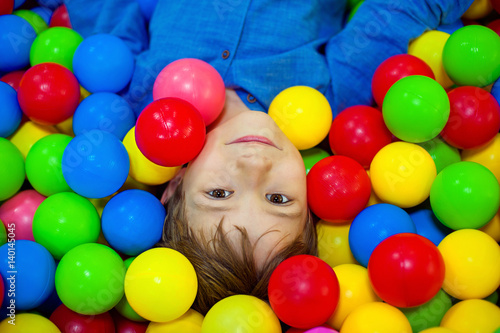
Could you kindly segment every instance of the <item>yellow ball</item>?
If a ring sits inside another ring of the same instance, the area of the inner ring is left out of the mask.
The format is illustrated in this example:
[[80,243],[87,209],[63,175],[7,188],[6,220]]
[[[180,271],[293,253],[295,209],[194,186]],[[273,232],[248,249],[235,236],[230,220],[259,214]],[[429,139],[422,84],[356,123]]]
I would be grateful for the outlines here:
[[341,327],[345,319],[356,307],[369,302],[381,301],[372,289],[368,273],[366,268],[360,265],[354,264],[344,264],[333,267],[338,279],[340,288],[340,295],[338,304],[336,309],[332,316],[328,319],[327,324],[333,328],[339,330]]
[[229,297],[225,298],[218,302],[210,309],[206,315],[202,325],[202,333],[231,333],[235,332],[256,333],[282,333],[279,320],[269,305],[263,301],[253,296],[245,295],[234,295]]
[[462,16],[462,18],[474,20],[482,18],[486,16],[492,11],[493,7],[490,0],[475,0],[467,10]]
[[131,306],[141,317],[154,322],[164,322],[174,320],[186,313],[193,303],[197,292],[198,284],[196,273],[192,265],[186,257],[177,251],[167,248],[153,248],[142,253],[133,260],[126,273],[124,286],[126,298]]
[[486,233],[491,237],[497,242],[500,242],[500,210],[499,210],[492,220],[486,224],[486,225],[479,229],[480,230]]
[[481,231],[473,229],[461,229],[453,232],[445,237],[439,244],[438,248],[445,262],[445,279],[443,285],[443,289],[450,295],[461,300],[477,298],[485,298],[494,292],[500,284],[500,248],[493,238]]
[[75,136],[73,130],[73,116],[71,116],[71,117],[60,123],[59,123],[54,126],[60,133],[68,135],[73,137]]
[[8,322],[12,320],[9,316],[0,323],[0,332],[5,333],[61,333],[57,326],[48,319],[42,316],[37,314],[27,313],[19,313],[15,315],[15,325]]
[[432,327],[434,328],[429,328],[422,331],[419,332],[421,333],[460,333],[458,332],[447,328],[441,327]]
[[408,320],[402,312],[397,308],[386,303],[378,302],[370,302],[361,305],[354,309],[346,318],[341,328],[341,333],[408,333],[412,333],[412,329]]
[[192,309],[189,309],[186,313],[177,319],[167,322],[161,323],[155,322],[151,322],[148,326],[146,333],[180,333],[178,332],[187,333],[201,333],[201,329],[203,320],[204,319],[203,315]]
[[461,157],[463,161],[470,161],[478,163],[484,166],[490,170],[495,176],[498,182],[500,183],[500,133],[495,136],[495,138],[491,141],[485,145],[475,149],[462,150]]
[[319,144],[328,135],[332,121],[332,112],[328,101],[322,93],[313,88],[305,86],[293,86],[282,91],[274,98],[269,107],[268,114],[275,122],[297,149],[302,150],[311,148]]
[[459,302],[450,308],[442,319],[440,326],[454,330],[460,333],[491,333],[500,327],[500,308],[491,302],[479,299],[472,299]]
[[442,60],[442,53],[444,46],[450,35],[451,34],[436,30],[432,30],[423,33],[422,35],[410,43],[408,49],[408,54],[418,57],[430,66],[435,76],[437,82],[446,89],[452,86],[454,83],[447,74],[444,68]]
[[173,178],[177,172],[181,169],[181,166],[175,167],[166,167],[158,165],[152,162],[144,156],[137,146],[135,138],[135,127],[133,127],[126,135],[123,140],[123,143],[129,155],[130,163],[130,169],[129,173],[132,178],[141,183],[152,185],[157,185],[165,183]]
[[331,223],[320,220],[316,226],[318,238],[318,256],[333,268],[341,264],[358,264],[350,249],[348,237],[350,227],[350,223],[346,224],[339,224]]
[[403,208],[407,208],[415,206],[421,203],[428,198],[432,184],[436,176],[436,166],[430,154],[423,148],[415,144],[404,142],[394,142],[382,148],[375,156],[371,163],[370,170],[372,187],[376,195],[383,201]]
[[[368,203],[367,202],[367,207],[373,205],[381,203],[384,203],[375,193],[372,186],[370,197]],[[371,181],[371,177],[370,172],[371,171],[367,170],[367,173]]]
[[52,126],[47,126],[36,124],[31,121],[27,121],[22,124],[10,138],[10,141],[18,148],[25,158],[33,145],[40,139],[51,134],[58,133],[58,131]]

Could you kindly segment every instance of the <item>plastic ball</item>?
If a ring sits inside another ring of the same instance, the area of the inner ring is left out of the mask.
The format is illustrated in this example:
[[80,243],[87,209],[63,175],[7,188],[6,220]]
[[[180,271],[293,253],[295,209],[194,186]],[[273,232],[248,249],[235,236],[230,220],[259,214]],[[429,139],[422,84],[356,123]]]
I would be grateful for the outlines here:
[[131,80],[134,69],[134,58],[132,53],[126,44],[118,37],[108,34],[95,34],[84,39],[77,48],[73,57],[73,70],[81,85],[87,90],[92,93],[99,92],[109,92],[116,93],[122,90]]
[[194,159],[199,153],[204,145],[206,134],[206,128],[201,114],[189,103],[183,100],[176,98],[164,98],[152,102],[143,110],[138,118],[135,129],[136,140],[138,148],[150,161],[161,166],[173,167],[180,166]]
[[500,242],[500,208],[499,210],[492,220],[486,224],[486,225],[479,229],[480,230],[484,232],[494,239],[495,241]]
[[497,20],[494,20],[489,23],[488,23],[487,27],[495,32],[500,36],[500,19],[495,19]]
[[53,10],[63,4],[63,0],[37,0],[37,1],[39,5],[47,8]]
[[468,25],[455,31],[448,39],[443,50],[443,62],[445,70],[450,77],[456,84],[482,87],[490,84],[497,80],[500,75],[500,37],[495,32],[488,28],[480,25]]
[[3,320],[0,324],[0,331],[3,333],[22,333],[26,332],[35,333],[61,333],[57,326],[48,319],[40,315],[32,313],[18,313],[16,315],[15,326],[8,322],[12,319],[10,317]]
[[[7,243],[7,231],[5,226],[3,223],[0,223],[0,246],[6,243]],[[0,299],[3,297],[3,294],[1,293],[3,290],[3,285],[1,285],[0,290]],[[0,300],[0,304],[1,304],[1,300]],[[1,218],[0,221],[1,222]]]
[[0,105],[2,105],[2,108],[0,108],[0,118],[3,120],[0,124],[0,136],[5,138],[9,136],[16,131],[19,126],[21,122],[22,116],[22,112],[20,108],[19,104],[17,100],[17,94],[15,90],[10,86],[6,83],[0,81]]
[[144,156],[137,146],[135,135],[135,125],[125,136],[123,143],[129,155],[130,161],[130,168],[129,175],[138,182],[149,185],[158,185],[163,184],[171,180],[178,172],[181,168],[181,166],[175,167],[166,167],[158,165],[152,162]]
[[450,114],[450,104],[446,92],[442,86],[438,84],[435,80],[425,76],[417,75],[413,75],[401,79],[392,85],[388,91],[384,100],[382,108],[383,119],[389,130],[398,138],[405,141],[415,143],[427,141],[436,137],[445,126]]
[[367,267],[373,251],[383,240],[393,235],[401,233],[416,233],[416,227],[407,212],[398,207],[390,204],[382,203],[367,207],[357,215],[351,224],[349,232],[349,244],[352,252],[357,261],[363,266]]
[[116,192],[126,181],[130,165],[128,154],[121,141],[115,136],[108,132],[97,130],[91,130],[73,138],[67,146],[63,154],[62,165],[62,171],[65,179],[72,190],[81,195],[90,198],[102,198],[110,195]]
[[491,3],[493,7],[495,10],[496,11],[499,13],[500,13],[500,0],[491,0]]
[[184,58],[172,62],[165,67],[158,75],[154,83],[153,90],[153,96],[154,100],[168,97],[172,97],[182,99],[190,103],[199,111],[202,116],[206,126],[212,123],[221,113],[225,103],[225,87],[223,79],[216,69],[206,62],[198,59]]
[[[51,9],[45,6],[37,6],[39,7],[34,7],[30,9],[32,11],[39,15],[44,21],[47,25],[47,28],[50,21],[50,19],[53,13]],[[51,0],[49,1],[53,2],[55,1]]]
[[435,245],[425,237],[412,233],[402,233],[388,237],[377,246],[370,257],[368,267],[368,272],[373,289],[380,298],[386,302],[397,307],[409,308],[422,305],[432,299],[440,289],[444,280],[445,270],[443,258]]
[[358,162],[365,168],[369,168],[371,162],[376,153],[383,147],[392,142],[392,135],[385,125],[383,118],[382,113],[376,109],[368,106],[359,105],[350,107],[339,113],[332,123],[329,135],[329,141],[330,147],[334,154],[350,157]]
[[6,200],[16,194],[21,187],[25,179],[25,166],[24,157],[14,144],[8,140],[0,136],[0,165],[3,165],[0,169],[0,182],[3,186],[0,186],[0,201]]
[[471,5],[466,11],[466,12],[462,14],[462,18],[475,20],[478,19],[482,18],[486,16],[492,11],[493,7],[490,1],[491,0],[474,0],[474,1]]
[[458,149],[448,144],[438,136],[432,140],[420,143],[417,144],[424,148],[430,155],[434,161],[436,168],[436,172],[438,173],[447,166],[454,163],[461,161],[460,153]]
[[446,142],[455,147],[462,149],[468,149],[475,148],[484,144],[493,139],[500,129],[500,108],[499,104],[492,95],[483,89],[475,87],[466,86],[453,89],[448,94],[450,102],[451,108],[449,120],[440,134]]
[[58,133],[55,127],[51,126],[47,126],[38,124],[28,120],[27,122],[22,122],[17,131],[10,137],[10,141],[17,147],[22,154],[25,159],[29,151],[34,144],[40,139],[51,134]]
[[317,147],[314,147],[309,149],[300,151],[306,170],[306,175],[310,170],[314,164],[315,164],[322,159],[332,155],[329,154],[329,153],[322,149]]
[[142,190],[126,190],[113,197],[106,205],[102,213],[102,229],[104,236],[113,249],[130,256],[134,256],[152,247],[161,239],[166,212],[159,199],[150,193]]
[[24,239],[34,241],[32,229],[32,224],[34,215],[41,202],[42,202],[47,198],[34,190],[29,189],[21,191],[3,203],[0,207],[0,219],[7,228],[10,225],[15,225],[15,239],[20,240]]
[[366,303],[380,301],[380,298],[375,293],[370,283],[368,273],[366,268],[355,264],[345,264],[333,267],[339,281],[340,291],[340,296],[337,308],[333,314],[328,320],[327,323],[335,329],[340,329],[346,317],[358,306]]
[[0,3],[0,15],[4,15],[11,14],[13,10],[14,6],[14,0],[5,0]]
[[130,129],[135,125],[136,119],[135,114],[127,101],[117,94],[105,92],[101,92],[92,94],[83,100],[78,106],[73,116],[73,120],[72,124],[74,134],[79,135],[94,129],[105,131],[114,134],[118,139],[122,140]]
[[134,310],[141,316],[146,319],[157,322],[164,322],[174,320],[186,313],[193,303],[197,292],[198,284],[197,277],[194,268],[187,258],[179,252],[169,248],[154,248],[141,253],[130,265],[127,271],[125,279],[125,292],[127,299]]
[[333,313],[337,306],[339,298],[339,283],[335,273],[331,267],[324,261],[316,257],[309,255],[296,255],[282,261],[274,270],[270,278],[268,288],[269,303],[280,320],[290,326],[298,328],[311,328],[323,324]]
[[482,231],[471,229],[462,229],[454,232],[445,237],[438,247],[443,257],[446,266],[443,288],[446,293],[460,300],[486,297],[495,291],[500,284],[500,265],[498,265],[500,258],[500,249],[497,243],[488,235]]
[[[43,303],[47,299],[54,289],[54,276],[56,268],[54,260],[50,253],[41,245],[32,241],[26,240],[16,240],[15,244],[10,242],[0,247],[0,274],[3,278],[6,290],[14,289],[14,293],[10,292],[6,293],[5,297],[4,304],[11,304],[14,299],[15,311],[32,310]],[[11,259],[14,255],[14,260]]]
[[32,10],[20,9],[12,13],[12,14],[23,18],[30,23],[30,24],[34,29],[37,35],[49,28],[47,24],[42,17]]
[[80,97],[80,90],[78,82],[73,73],[61,65],[54,63],[42,63],[29,68],[21,79],[18,91],[18,98],[21,108],[26,115],[33,121],[43,125],[53,125],[61,122],[72,116],[78,105]]
[[382,201],[396,205],[402,208],[406,208],[415,206],[421,203],[428,198],[432,184],[436,176],[436,167],[432,158],[426,150],[415,144],[404,142],[394,142],[382,148],[375,156],[371,164],[370,171],[370,175],[372,187],[375,193]]
[[280,322],[267,303],[253,296],[247,295],[234,295],[223,299],[215,304],[208,312],[205,317],[202,324],[202,333],[229,333],[241,330],[248,333],[256,333],[260,332],[277,333],[281,332]]
[[421,332],[426,329],[439,326],[442,319],[445,314],[452,306],[452,302],[449,296],[443,291],[439,290],[437,294],[428,302],[420,306],[412,308],[406,308],[400,309],[405,315],[409,321],[411,326],[412,326],[413,332]]
[[23,5],[24,4],[26,0],[14,0],[14,9],[16,9]]
[[437,246],[447,235],[453,231],[442,224],[435,215],[430,207],[425,206],[424,207],[418,206],[408,212],[411,218],[415,225],[418,234],[428,239],[432,242]]
[[152,322],[148,325],[147,332],[150,333],[175,333],[179,332],[188,333],[202,333],[202,324],[204,319],[203,315],[192,309],[189,309],[185,314],[175,320],[163,323]]
[[441,326],[460,332],[488,333],[493,331],[500,327],[500,307],[487,301],[478,299],[472,299],[459,302],[450,308],[441,321]]
[[[0,48],[2,51],[2,56],[0,59],[0,71],[7,72],[21,69],[29,65],[29,55],[31,46],[37,35],[35,31],[28,21],[15,15],[0,15]],[[16,43],[12,43],[12,36],[17,36],[18,39]]]
[[51,134],[41,139],[34,144],[30,150],[26,158],[26,174],[30,183],[36,191],[45,196],[61,192],[71,191],[63,176],[61,163],[63,154],[66,147],[72,139],[70,136],[62,134]]
[[474,162],[459,162],[446,167],[436,178],[432,186],[430,194],[430,201],[433,212],[443,224],[452,229],[480,228],[490,221],[496,214],[500,206],[500,187],[494,175],[486,167]]
[[[25,70],[16,70],[18,71],[13,71],[8,73],[4,75],[0,78],[0,81],[7,83],[9,85],[17,91],[19,86],[20,81],[25,72]],[[17,94],[16,96],[16,101],[17,99]]]
[[311,148],[319,144],[328,135],[332,121],[332,111],[328,101],[324,95],[317,90],[313,88],[305,86],[293,86],[282,91],[273,99],[269,107],[268,114],[276,123],[279,127],[298,150],[303,150]]
[[52,27],[63,27],[72,28],[72,27],[67,9],[65,5],[63,3],[54,10],[50,20],[49,26]]
[[318,244],[318,257],[323,260],[333,268],[342,264],[358,264],[352,253],[349,245],[349,241],[348,237],[350,228],[350,223],[340,224],[335,224],[320,220],[316,225]]
[[435,79],[434,73],[429,65],[421,59],[411,54],[399,54],[390,57],[383,61],[376,69],[373,75],[371,83],[372,93],[375,100],[376,104],[382,106],[386,94],[390,87],[397,81],[405,77],[413,75],[422,75],[430,78]]
[[96,315],[110,310],[117,304],[124,294],[124,287],[125,267],[122,260],[118,254],[110,248],[102,244],[90,243],[86,243],[77,246],[68,251],[61,260],[56,270],[55,279],[55,286],[58,294],[62,302],[70,309],[78,313],[86,315]]
[[[123,295],[122,299],[118,302],[114,309],[123,317],[127,319],[131,320],[135,322],[143,322],[147,321],[139,315],[137,313],[130,305],[125,295]],[[123,261],[127,271],[132,261],[136,258],[134,257],[130,257]]]
[[83,37],[76,31],[65,27],[54,27],[46,30],[39,34],[33,43],[30,52],[30,64],[33,66],[45,62],[50,62],[57,63],[72,71],[73,67],[72,63],[74,54],[79,44],[83,41]]
[[459,333],[457,331],[442,327],[431,327],[433,328],[426,329],[422,331],[419,332],[421,333]]
[[402,312],[397,308],[386,303],[378,302],[368,302],[357,307],[348,315],[343,324],[341,330],[342,333],[357,333],[361,332],[366,333],[375,333],[379,332],[390,333],[411,333],[412,331],[410,324]]
[[35,213],[33,219],[33,234],[36,242],[44,245],[57,260],[61,259],[63,255],[76,246],[85,243],[96,242],[98,238],[100,230],[100,218],[94,206],[86,199],[73,192],[62,192],[50,196],[41,203]]
[[114,323],[115,321],[115,332],[118,333],[146,333],[146,332],[148,328],[148,322],[137,322],[126,318],[117,314],[116,312],[112,312]]
[[50,316],[50,320],[63,332],[68,332],[91,333],[97,332],[102,333],[115,333],[115,327],[112,316],[107,312],[96,315],[82,315],[71,310],[62,303]]
[[323,220],[331,222],[343,222],[352,220],[366,205],[370,197],[371,189],[370,180],[363,167],[353,159],[345,156],[337,155],[325,158],[315,164],[307,175],[307,186],[308,204],[313,213]]

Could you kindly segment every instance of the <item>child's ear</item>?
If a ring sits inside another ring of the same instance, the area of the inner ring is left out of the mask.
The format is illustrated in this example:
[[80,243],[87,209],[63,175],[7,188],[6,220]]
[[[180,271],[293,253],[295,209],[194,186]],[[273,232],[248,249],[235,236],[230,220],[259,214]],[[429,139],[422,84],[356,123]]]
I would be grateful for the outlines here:
[[187,168],[183,167],[177,173],[169,182],[162,195],[161,199],[161,203],[164,205],[166,204],[175,191],[177,187],[183,178],[186,169]]

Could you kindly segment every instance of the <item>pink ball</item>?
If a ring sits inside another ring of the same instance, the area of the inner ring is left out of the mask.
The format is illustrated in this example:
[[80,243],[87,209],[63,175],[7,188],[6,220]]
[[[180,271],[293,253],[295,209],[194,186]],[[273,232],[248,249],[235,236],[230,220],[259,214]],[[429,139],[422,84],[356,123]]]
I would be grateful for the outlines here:
[[0,206],[0,219],[6,227],[10,224],[15,224],[15,240],[29,240],[34,241],[32,230],[32,223],[35,212],[41,202],[45,200],[46,197],[34,190],[25,190],[18,193]]
[[217,118],[223,109],[225,102],[225,86],[222,78],[215,68],[206,62],[198,59],[185,58],[173,62],[166,66],[158,75],[155,81],[153,89],[153,99],[156,100],[167,97],[174,97],[182,99],[192,104],[201,114],[207,126]]

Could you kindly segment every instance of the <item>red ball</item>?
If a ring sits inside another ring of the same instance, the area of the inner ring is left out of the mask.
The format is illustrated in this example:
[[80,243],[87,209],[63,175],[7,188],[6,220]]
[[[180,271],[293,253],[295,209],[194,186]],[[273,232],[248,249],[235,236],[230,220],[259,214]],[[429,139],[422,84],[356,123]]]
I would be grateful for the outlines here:
[[448,92],[448,96],[450,101],[450,113],[448,121],[441,133],[441,135],[448,144],[460,149],[471,149],[482,145],[493,139],[500,129],[500,106],[494,97],[487,91],[478,87],[467,86],[463,86],[454,89]]
[[115,326],[111,315],[107,312],[96,315],[83,315],[75,312],[66,307],[63,303],[51,314],[49,319],[60,329],[62,333],[70,332],[87,333],[115,333]]
[[407,54],[398,54],[390,57],[383,61],[376,69],[372,78],[372,93],[376,103],[381,106],[385,97],[385,96],[390,87],[397,81],[402,78],[412,75],[421,75],[436,79],[432,70],[422,59],[415,56]]
[[4,0],[0,1],[0,15],[12,14],[14,6],[14,0]]
[[292,327],[305,329],[315,327],[325,323],[335,310],[339,299],[339,284],[335,273],[329,265],[319,258],[309,255],[297,255],[289,258],[280,263],[273,272],[269,280],[268,291],[269,301],[272,308],[280,320]]
[[499,14],[500,12],[500,0],[490,0],[493,7]]
[[331,222],[345,222],[351,220],[366,207],[371,193],[371,182],[364,168],[356,161],[352,158],[340,155],[335,155],[324,158],[315,164],[311,169],[307,175],[307,196],[309,207],[315,215],[323,220]]
[[496,20],[490,22],[487,26],[489,28],[494,31],[500,36],[500,19],[496,19]]
[[368,272],[371,284],[376,294],[384,301],[394,306],[405,308],[419,306],[431,300],[438,292],[443,284],[445,273],[445,267],[443,258],[437,247],[428,239],[417,234],[409,233],[401,233],[389,237],[382,241],[373,251],[368,264]]
[[381,112],[374,108],[362,105],[347,108],[338,114],[333,121],[329,134],[329,141],[330,147],[334,154],[347,156],[357,161],[365,168],[369,168],[372,160],[376,153],[383,147],[392,142],[392,134],[386,126]]
[[111,314],[115,324],[116,329],[116,333],[145,333],[149,325],[149,321],[139,322],[133,321],[126,318],[119,314],[117,311],[113,310]]
[[67,7],[63,4],[54,10],[49,23],[49,27],[66,27],[72,29],[72,27],[67,9]]
[[20,82],[18,90],[18,101],[23,112],[33,121],[43,125],[55,125],[71,117],[74,113],[79,103],[80,97],[80,87],[78,81],[71,71],[60,65],[55,63],[42,63],[32,67],[25,72]]
[[0,78],[0,81],[7,83],[17,91],[20,83],[21,79],[25,72],[24,70],[20,70],[16,71],[13,71],[9,73],[6,74]]
[[202,117],[198,110],[189,103],[179,98],[163,98],[152,102],[146,106],[139,116],[136,125],[135,132],[137,145],[144,156],[156,164],[169,167],[180,166],[194,159],[199,153],[203,147],[206,134],[206,128]]

